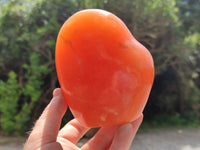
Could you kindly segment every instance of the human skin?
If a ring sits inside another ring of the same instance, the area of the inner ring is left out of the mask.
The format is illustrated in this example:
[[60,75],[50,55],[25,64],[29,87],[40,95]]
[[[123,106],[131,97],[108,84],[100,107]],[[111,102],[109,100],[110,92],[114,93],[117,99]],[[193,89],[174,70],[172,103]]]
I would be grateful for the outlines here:
[[24,146],[24,150],[81,150],[111,150],[128,150],[143,119],[143,114],[136,120],[130,123],[126,124],[109,127],[103,127],[97,132],[95,136],[88,141],[80,148],[77,147],[76,144],[80,139],[90,128],[82,126],[75,118],[68,123],[60,130],[61,121],[68,107],[68,106],[62,94],[61,90],[58,88],[54,90],[52,99],[48,106],[45,109],[40,117],[37,121]]

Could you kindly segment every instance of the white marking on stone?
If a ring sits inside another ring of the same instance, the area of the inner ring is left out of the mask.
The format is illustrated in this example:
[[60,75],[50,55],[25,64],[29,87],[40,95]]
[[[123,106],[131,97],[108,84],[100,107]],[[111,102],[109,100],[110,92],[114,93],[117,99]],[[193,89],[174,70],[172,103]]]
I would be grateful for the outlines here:
[[106,116],[104,115],[103,114],[100,118],[101,120],[105,122],[106,120]]

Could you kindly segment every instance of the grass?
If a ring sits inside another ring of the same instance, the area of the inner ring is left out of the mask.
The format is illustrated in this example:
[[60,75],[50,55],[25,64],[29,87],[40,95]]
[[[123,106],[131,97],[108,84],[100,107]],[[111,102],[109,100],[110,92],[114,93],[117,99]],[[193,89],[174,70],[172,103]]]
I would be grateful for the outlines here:
[[144,117],[144,120],[140,128],[139,132],[146,132],[154,130],[154,131],[158,130],[167,129],[165,128],[169,129],[186,128],[196,128],[200,127],[200,122],[199,118],[196,117],[192,115],[184,116],[184,117],[179,115],[179,114],[170,115],[166,114],[160,114],[162,115],[157,115],[150,120],[146,120]]

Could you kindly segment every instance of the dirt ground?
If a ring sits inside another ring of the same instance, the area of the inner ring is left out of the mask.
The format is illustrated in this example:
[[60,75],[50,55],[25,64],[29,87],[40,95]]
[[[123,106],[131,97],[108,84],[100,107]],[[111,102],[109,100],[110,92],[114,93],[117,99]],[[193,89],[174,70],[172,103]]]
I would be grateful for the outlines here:
[[[171,129],[153,130],[148,132],[142,133],[138,133],[135,138],[131,146],[130,150],[200,150],[200,128],[195,128],[189,129],[181,128],[179,129]],[[0,150],[22,150],[23,148],[23,143],[13,143],[12,144],[8,143],[0,143]],[[83,143],[85,139],[81,139],[83,140],[78,143],[79,146]]]
[[138,134],[132,144],[131,149],[132,150],[200,150],[200,128],[196,129],[178,129],[164,130],[152,132]]

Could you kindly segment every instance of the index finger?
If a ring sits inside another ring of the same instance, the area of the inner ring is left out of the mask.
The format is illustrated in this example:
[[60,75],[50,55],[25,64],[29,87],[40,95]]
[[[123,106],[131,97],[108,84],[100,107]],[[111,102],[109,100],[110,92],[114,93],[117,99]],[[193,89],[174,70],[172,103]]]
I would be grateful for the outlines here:
[[82,126],[77,120],[78,119],[74,119],[72,120],[63,127],[60,131],[58,135],[58,139],[60,137],[73,143],[76,144],[80,139],[90,128]]

